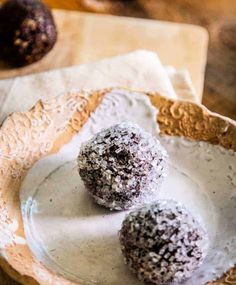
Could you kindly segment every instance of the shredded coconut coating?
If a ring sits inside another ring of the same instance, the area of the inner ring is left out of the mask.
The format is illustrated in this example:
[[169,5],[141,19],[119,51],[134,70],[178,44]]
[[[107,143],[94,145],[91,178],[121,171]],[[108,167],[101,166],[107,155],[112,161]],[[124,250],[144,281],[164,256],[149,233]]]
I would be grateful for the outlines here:
[[119,234],[122,252],[126,263],[133,273],[135,273],[140,280],[150,282],[154,284],[165,284],[171,282],[180,282],[190,277],[195,270],[200,266],[207,253],[208,245],[208,237],[205,231],[194,217],[182,205],[170,200],[161,200],[153,204],[145,206],[128,214],[123,222],[121,230]]
[[158,140],[135,124],[130,122],[123,122],[101,131],[86,143],[82,145],[78,158],[78,167],[79,173],[86,187],[97,203],[106,207],[117,210],[128,209],[144,203],[153,199],[153,197],[158,190],[163,180],[167,173],[167,153]]

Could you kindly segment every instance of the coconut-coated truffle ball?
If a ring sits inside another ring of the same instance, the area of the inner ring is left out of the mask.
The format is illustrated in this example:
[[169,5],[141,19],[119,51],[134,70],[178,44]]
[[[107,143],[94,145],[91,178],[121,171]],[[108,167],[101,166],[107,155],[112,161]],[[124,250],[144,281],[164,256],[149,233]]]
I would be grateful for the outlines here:
[[123,222],[121,230],[119,234],[122,252],[126,263],[133,273],[135,273],[140,280],[150,282],[154,284],[165,284],[171,282],[180,282],[190,277],[195,270],[200,266],[207,253],[208,245],[208,235],[199,223],[188,211],[185,207],[180,204],[170,200],[160,200],[152,205],[147,205],[128,214]]
[[123,122],[101,131],[85,144],[83,144],[78,157],[78,165],[79,173],[87,189],[97,203],[111,209],[119,210],[124,209],[128,209],[143,203],[148,200],[150,201],[156,193],[163,179],[166,175],[167,169],[167,153],[158,140],[150,134],[142,129],[136,124],[129,122]]
[[55,43],[57,38],[57,32],[51,12],[40,0],[7,0],[0,8],[0,58],[9,64],[15,66],[21,66],[33,63],[39,60],[51,50]]

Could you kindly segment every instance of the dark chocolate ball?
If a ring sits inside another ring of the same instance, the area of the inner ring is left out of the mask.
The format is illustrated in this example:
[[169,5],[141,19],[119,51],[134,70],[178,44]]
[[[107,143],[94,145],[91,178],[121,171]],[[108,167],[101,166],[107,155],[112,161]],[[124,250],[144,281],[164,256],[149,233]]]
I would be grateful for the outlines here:
[[121,230],[119,234],[122,252],[126,262],[131,271],[137,275],[140,280],[150,282],[154,284],[166,284],[172,282],[180,282],[190,277],[193,273],[201,264],[207,253],[208,247],[208,237],[205,231],[199,223],[188,211],[185,207],[180,204],[170,200],[161,200],[153,204],[145,206],[128,214],[123,222]]
[[57,38],[57,32],[51,12],[40,0],[7,0],[0,8],[0,58],[9,64],[15,66],[22,66],[30,64],[39,60],[51,50],[55,43]]
[[119,210],[124,209],[128,209],[152,200],[158,191],[163,179],[167,173],[167,153],[158,140],[135,124],[125,122],[113,126],[98,133],[90,140],[82,146],[78,158],[78,167],[80,175],[87,189],[97,203],[111,209]]

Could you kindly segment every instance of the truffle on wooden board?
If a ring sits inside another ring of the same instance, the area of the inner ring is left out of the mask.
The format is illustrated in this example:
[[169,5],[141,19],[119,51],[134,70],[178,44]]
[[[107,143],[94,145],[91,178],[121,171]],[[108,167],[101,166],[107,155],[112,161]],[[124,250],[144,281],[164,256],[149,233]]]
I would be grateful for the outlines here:
[[17,66],[22,66],[30,64],[39,60],[49,52],[55,44],[57,37],[57,32],[51,12],[40,0],[7,0],[0,9],[0,58],[10,65]]
[[111,209],[119,210],[124,209],[128,209],[151,200],[156,193],[167,173],[167,160],[168,156],[165,150],[157,139],[134,123],[128,122],[123,122],[101,131],[85,144],[83,144],[78,157],[78,166],[80,175],[86,187],[97,203]]
[[161,200],[153,204],[145,206],[128,214],[123,222],[121,230],[119,234],[122,252],[126,262],[131,271],[137,275],[140,280],[146,281],[155,284],[164,284],[172,282],[180,282],[190,277],[195,270],[200,266],[207,253],[208,245],[208,237],[206,232],[198,222],[187,210],[184,206],[171,200]]

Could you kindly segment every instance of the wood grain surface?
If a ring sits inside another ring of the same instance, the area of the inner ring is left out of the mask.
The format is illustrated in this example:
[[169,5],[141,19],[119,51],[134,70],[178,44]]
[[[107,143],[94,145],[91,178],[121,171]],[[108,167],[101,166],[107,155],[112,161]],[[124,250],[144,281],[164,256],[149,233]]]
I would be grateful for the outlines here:
[[[236,0],[209,0],[205,1],[193,0],[136,0],[110,1],[102,0],[98,1],[94,0],[44,0],[47,4],[54,8],[73,9],[85,11],[114,14],[118,15],[138,17],[198,24],[207,28],[210,33],[210,43],[208,57],[208,62],[206,71],[205,86],[203,99],[203,103],[211,110],[230,117],[236,119],[236,26]],[[4,272],[0,271],[0,285],[17,285],[18,283],[10,279]]]
[[211,110],[227,116],[236,119],[236,0],[209,0],[205,1],[193,0],[122,0],[44,0],[48,5],[52,7],[68,9],[74,9],[86,11],[112,14],[170,21],[195,24],[204,26],[208,29],[210,36],[210,42],[208,54],[208,62],[206,70],[205,85],[203,103]]

